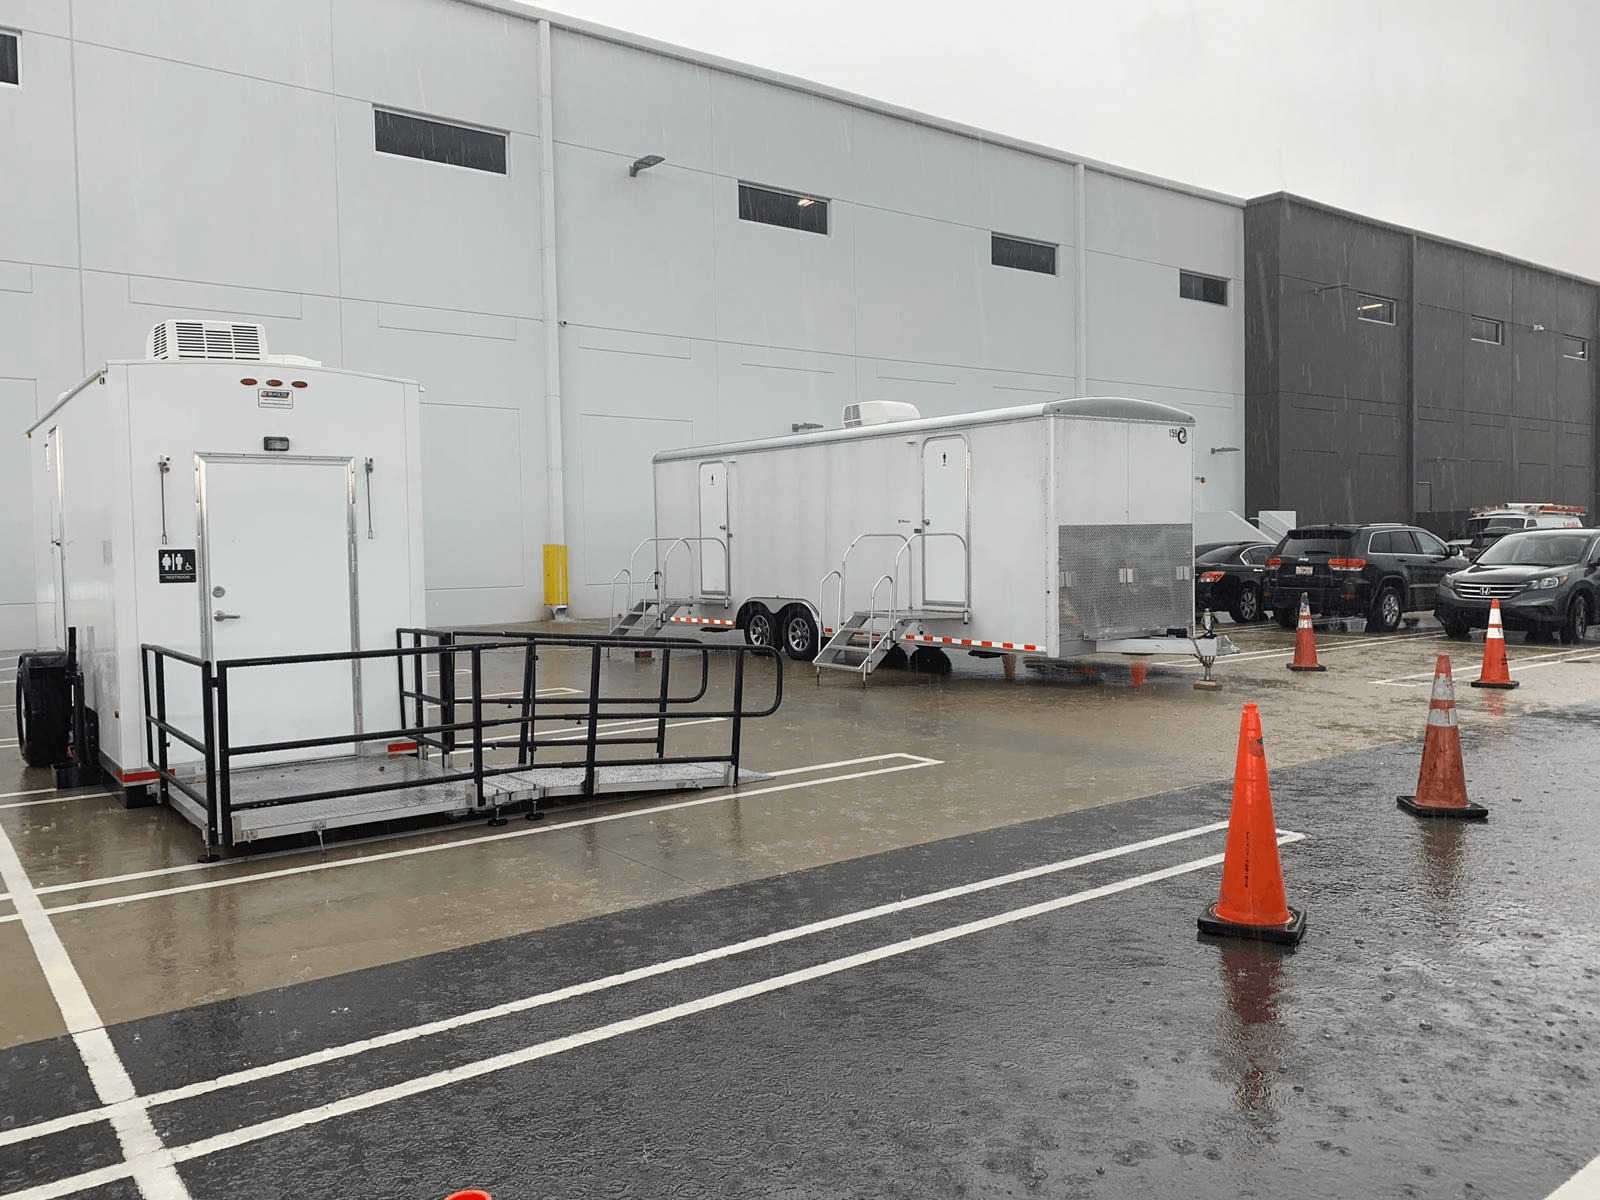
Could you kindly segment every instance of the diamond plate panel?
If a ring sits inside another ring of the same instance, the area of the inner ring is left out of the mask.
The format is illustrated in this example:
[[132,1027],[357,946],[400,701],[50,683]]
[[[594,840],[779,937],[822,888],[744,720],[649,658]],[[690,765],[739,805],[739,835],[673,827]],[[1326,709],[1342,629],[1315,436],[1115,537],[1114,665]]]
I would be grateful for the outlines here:
[[1063,643],[1164,633],[1169,628],[1186,628],[1192,624],[1194,603],[1192,527],[1187,524],[1067,525],[1059,527],[1058,591],[1060,636]]

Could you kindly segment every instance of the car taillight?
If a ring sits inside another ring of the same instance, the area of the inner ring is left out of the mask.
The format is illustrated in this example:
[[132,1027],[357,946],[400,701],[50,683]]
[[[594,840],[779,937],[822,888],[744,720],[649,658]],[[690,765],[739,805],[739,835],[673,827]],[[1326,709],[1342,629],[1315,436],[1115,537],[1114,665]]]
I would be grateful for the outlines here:
[[1200,581],[1208,583],[1214,583],[1224,578],[1225,572],[1221,571],[1210,571],[1203,573],[1200,577]]
[[1281,566],[1283,560],[1279,557],[1272,557],[1267,559],[1265,565],[1270,568],[1276,568]]
[[1330,558],[1327,563],[1331,569],[1357,571],[1364,569],[1366,565],[1366,560],[1362,558]]

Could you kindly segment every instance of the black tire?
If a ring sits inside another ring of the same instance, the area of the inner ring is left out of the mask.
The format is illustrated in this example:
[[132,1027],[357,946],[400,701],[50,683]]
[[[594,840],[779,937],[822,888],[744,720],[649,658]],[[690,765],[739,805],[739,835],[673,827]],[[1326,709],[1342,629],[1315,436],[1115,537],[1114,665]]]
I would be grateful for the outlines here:
[[1467,638],[1472,628],[1470,621],[1459,619],[1448,619],[1441,622],[1447,637],[1456,640],[1463,640]]
[[910,656],[909,663],[910,670],[914,673],[944,676],[951,672],[951,663],[947,655],[936,647],[924,646],[916,648]]
[[1583,642],[1589,627],[1592,616],[1590,597],[1581,593],[1573,597],[1559,634],[1565,643],[1575,645]]
[[19,658],[15,694],[15,714],[19,752],[28,766],[49,767],[66,760],[70,729],[71,697],[64,653],[50,654],[25,654]]
[[777,621],[782,650],[792,660],[799,662],[810,662],[815,658],[819,648],[819,629],[805,605],[794,604],[784,609]]
[[1399,590],[1390,584],[1382,588],[1375,598],[1367,619],[1365,629],[1369,633],[1391,633],[1400,626],[1404,611],[1404,603]]
[[746,644],[751,646],[772,647],[776,644],[776,628],[772,613],[762,604],[752,604],[745,615],[744,633]]
[[1292,630],[1298,627],[1298,606],[1291,607],[1275,609],[1273,615],[1278,625],[1285,630]]
[[1247,624],[1260,620],[1262,614],[1259,589],[1252,583],[1244,583],[1239,589],[1228,610],[1230,616],[1236,623]]

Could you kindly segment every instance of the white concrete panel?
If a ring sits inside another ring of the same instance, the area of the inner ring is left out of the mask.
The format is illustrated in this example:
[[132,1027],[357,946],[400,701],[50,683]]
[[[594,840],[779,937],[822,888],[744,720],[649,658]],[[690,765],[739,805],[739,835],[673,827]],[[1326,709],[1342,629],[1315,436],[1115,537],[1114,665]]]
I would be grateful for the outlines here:
[[856,401],[853,361],[845,356],[817,355],[724,343],[718,346],[717,384],[719,441],[732,441],[790,435],[795,423],[810,422],[833,428],[839,427],[844,406]]
[[426,116],[536,135],[538,130],[538,44],[536,23],[449,0],[333,0],[334,87],[338,94]]
[[853,203],[965,225],[979,225],[987,223],[987,183],[980,174],[981,146],[973,139],[866,111],[853,112],[850,126],[854,171],[853,185],[848,197]]
[[981,272],[989,268],[989,237],[987,231],[870,208],[853,210],[856,225],[857,353],[905,361],[972,365],[981,361],[982,335],[978,302]]
[[[584,413],[579,419],[577,453],[582,479],[582,536],[584,575],[572,576],[569,557],[569,590],[584,589],[586,615],[610,615],[610,585],[617,572],[627,566],[635,549],[650,535],[653,516],[651,457],[658,451],[692,445],[693,422],[661,418],[617,417]],[[653,569],[654,557],[645,550],[633,566],[641,580]],[[621,609],[623,592],[618,588],[616,606]]]
[[559,290],[562,318],[570,323],[705,338],[715,335],[716,266],[713,249],[713,214],[719,197],[726,197],[727,188],[712,176],[680,168],[670,161],[630,179],[628,172],[631,157],[558,144],[556,154]]
[[739,219],[736,180],[718,179],[715,198],[716,330],[720,340],[835,353],[855,353],[856,340],[855,240],[856,210],[850,205],[834,201],[829,208],[829,232],[826,236]]
[[375,152],[372,106],[341,98],[337,104],[339,168],[338,195],[339,255],[344,295],[361,299],[518,317],[540,316],[538,142],[532,137],[512,134],[507,148],[508,174],[504,175]]
[[[29,453],[33,444],[19,434],[33,424],[35,417],[35,384],[33,380],[0,378],[0,556],[0,606],[30,605],[34,598],[33,553],[33,519]],[[0,647],[11,648],[20,643],[0,638]],[[28,615],[28,628],[32,625],[31,610]]]
[[331,102],[326,95],[97,47],[78,47],[78,124],[82,161],[94,167],[82,190],[82,259],[87,269],[248,287],[333,294],[338,286],[334,143]]
[[430,593],[443,590],[522,589],[530,573],[524,552],[522,414],[517,409],[423,402],[421,406],[423,466],[425,583]]
[[[973,217],[974,223],[985,224],[993,232],[1070,247],[1076,243],[1076,197],[1073,165],[986,143],[979,147],[978,179],[982,209]],[[1061,261],[1071,262],[1071,253],[1064,253]]]
[[[1090,250],[1177,267],[1237,280],[1243,272],[1243,206],[1210,200],[1090,170],[1086,172],[1086,245]],[[1171,289],[1176,296],[1176,278]]]
[[58,0],[0,0],[0,26],[19,31],[47,34],[64,38],[70,36],[71,14],[69,7]]
[[214,0],[163,0],[158,4],[136,4],[123,0],[73,0],[73,25],[79,41],[321,91],[332,89],[331,24],[327,0],[274,0],[269,4],[218,3]]
[[1088,255],[1088,369],[1092,377],[1122,384],[1144,384],[1243,395],[1243,307],[1240,280],[1230,280],[1230,304],[1223,306],[1179,298],[1177,270],[1169,265],[1094,253]]
[[0,349],[0,378],[38,380],[38,396],[47,409],[57,394],[79,382],[86,374],[79,337],[81,331],[77,273],[69,269],[37,266],[19,268],[14,264],[0,264],[0,280],[16,287],[0,287]]
[[[175,281],[142,279],[100,272],[83,273],[86,349],[89,370],[110,359],[142,359],[150,328],[170,317],[233,320],[259,324],[265,328],[269,353],[305,356],[329,366],[341,366],[338,301],[330,297],[297,295],[290,293],[253,293],[247,290],[180,285]],[[238,309],[215,306],[185,308],[165,301],[185,298],[196,302],[210,297],[244,304]],[[270,304],[277,310],[271,314],[255,311]],[[298,316],[289,316],[291,299]]]
[[[553,120],[556,142],[624,156],[627,163],[647,154],[661,154],[672,167],[703,172],[712,170],[711,109],[711,69],[559,29],[552,31]],[[628,80],[628,87],[618,87],[618,80]],[[664,167],[651,168],[652,175]]]
[[716,173],[736,180],[822,197],[851,199],[853,173],[852,122],[860,112],[841,103],[717,71],[713,76],[711,114]]
[[[0,260],[68,266],[77,264],[76,193],[69,43],[63,39],[24,31],[19,40],[19,86],[0,86],[0,163],[7,164],[8,181],[0,185]],[[0,26],[9,22],[0,8]]]

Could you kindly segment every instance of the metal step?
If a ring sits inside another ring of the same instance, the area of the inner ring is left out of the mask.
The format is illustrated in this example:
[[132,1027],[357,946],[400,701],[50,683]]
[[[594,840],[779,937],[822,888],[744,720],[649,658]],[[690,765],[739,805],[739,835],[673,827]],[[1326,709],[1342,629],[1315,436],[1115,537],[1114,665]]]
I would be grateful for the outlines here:
[[818,677],[823,669],[854,671],[861,676],[864,686],[866,678],[896,646],[901,635],[920,619],[916,616],[900,615],[885,629],[874,628],[874,613],[856,612],[836,630],[814,659],[813,666],[818,668]]
[[612,636],[626,636],[632,633],[643,635],[655,635],[665,626],[670,618],[687,605],[687,601],[663,600],[640,600],[631,609],[612,624],[608,631]]

